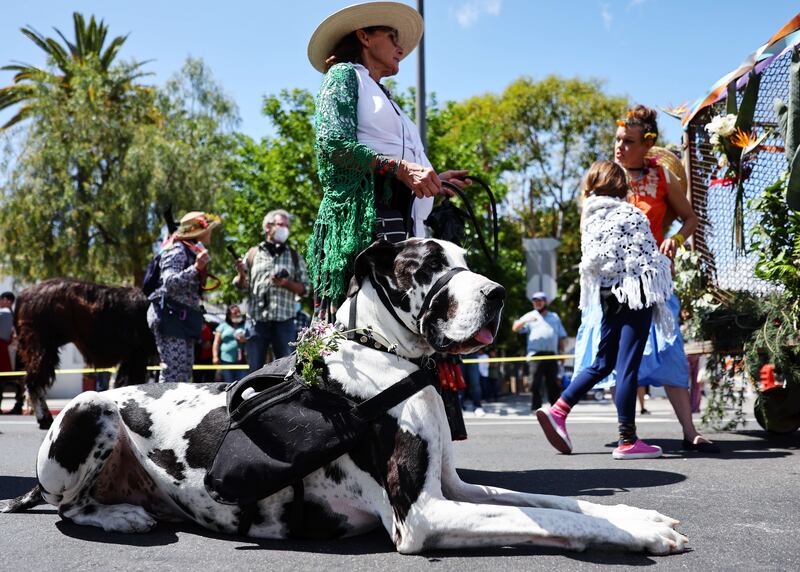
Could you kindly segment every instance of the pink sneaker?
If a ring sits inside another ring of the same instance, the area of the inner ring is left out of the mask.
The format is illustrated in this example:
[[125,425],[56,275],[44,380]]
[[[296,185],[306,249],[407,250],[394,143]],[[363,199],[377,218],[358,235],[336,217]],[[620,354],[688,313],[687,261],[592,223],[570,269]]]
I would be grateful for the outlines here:
[[550,409],[539,408],[535,413],[549,443],[561,453],[568,454],[572,453],[572,445],[565,426],[566,417],[554,414]]
[[650,445],[638,438],[634,444],[621,445],[615,448],[612,453],[612,457],[619,460],[626,459],[657,458],[662,456],[662,449],[657,446]]

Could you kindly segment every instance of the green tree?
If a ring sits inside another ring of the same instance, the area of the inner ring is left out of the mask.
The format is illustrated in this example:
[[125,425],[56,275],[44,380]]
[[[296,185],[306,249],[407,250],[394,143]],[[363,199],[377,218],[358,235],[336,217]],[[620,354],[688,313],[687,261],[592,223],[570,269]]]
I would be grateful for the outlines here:
[[[225,220],[236,221],[226,228],[227,238],[241,257],[251,247],[264,240],[262,221],[267,211],[283,208],[292,214],[290,244],[304,256],[306,243],[313,226],[321,196],[321,189],[316,170],[313,121],[314,103],[312,94],[305,89],[283,90],[279,95],[265,96],[262,111],[271,121],[276,134],[262,138],[258,143],[248,136],[239,134],[228,172],[233,191],[219,196],[217,204]],[[231,285],[234,272],[232,266],[223,279],[225,299],[229,301],[240,298]]]
[[141,64],[118,64],[106,69],[67,61],[70,90],[63,90],[60,75],[42,74],[32,80],[38,93],[21,149],[3,186],[0,213],[0,231],[10,272],[22,280],[35,280],[62,275],[109,283],[138,283],[161,227],[161,211],[171,203],[177,210],[210,209],[216,194],[227,189],[225,166],[231,139],[222,126],[235,120],[233,107],[214,85],[203,63],[190,60],[180,74],[163,90],[131,84],[127,93],[112,95],[123,79]]
[[[602,81],[596,80],[566,79],[550,76],[538,82],[528,78],[521,78],[510,85],[503,93],[501,106],[506,120],[504,124],[508,143],[506,152],[516,164],[514,171],[518,191],[515,211],[522,221],[527,236],[550,236],[560,239],[565,229],[565,215],[578,198],[580,179],[588,167],[597,159],[613,157],[614,120],[623,115],[628,106],[627,98],[610,96],[604,93]],[[536,216],[537,210],[545,210],[546,216]]]
[[98,23],[92,15],[87,25],[82,14],[75,12],[73,16],[74,28],[74,41],[69,41],[60,30],[54,29],[65,45],[53,38],[44,36],[30,27],[22,28],[21,32],[46,53],[49,69],[44,69],[26,64],[10,64],[0,69],[16,72],[12,85],[0,89],[0,110],[21,104],[15,115],[1,127],[0,132],[33,115],[43,97],[41,90],[43,86],[60,91],[67,97],[76,86],[72,82],[76,71],[88,66],[96,71],[107,83],[104,94],[111,102],[125,99],[135,80],[143,75],[138,70],[145,62],[123,68],[126,73],[119,73],[119,69],[112,74],[112,63],[128,36],[115,37],[106,47],[105,42],[108,29],[102,20]]
[[628,106],[627,98],[607,95],[600,80],[567,79],[551,76],[539,81],[524,77],[514,82],[503,92],[498,105],[504,119],[502,128],[507,144],[503,149],[506,160],[514,165],[506,174],[510,190],[507,201],[509,215],[520,223],[522,237],[554,237],[561,241],[556,253],[559,273],[557,277],[558,298],[553,301],[552,308],[559,313],[569,333],[576,333],[580,320],[578,305],[580,291],[579,284],[580,240],[578,200],[581,177],[594,160],[613,157],[613,141],[615,130],[615,120],[623,115]]

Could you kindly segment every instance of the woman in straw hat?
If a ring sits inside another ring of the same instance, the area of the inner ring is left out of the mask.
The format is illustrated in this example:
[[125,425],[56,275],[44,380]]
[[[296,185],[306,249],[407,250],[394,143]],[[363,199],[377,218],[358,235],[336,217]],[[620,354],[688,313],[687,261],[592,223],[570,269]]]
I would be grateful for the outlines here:
[[[317,299],[337,305],[343,295],[354,257],[377,237],[401,241],[407,233],[424,236],[423,222],[431,210],[434,195],[450,192],[441,186],[445,179],[461,187],[465,184],[466,171],[447,171],[437,174],[426,156],[417,128],[380,83],[381,79],[398,73],[400,61],[416,48],[423,32],[423,22],[419,13],[407,5],[395,2],[375,2],[350,6],[335,13],[318,25],[309,42],[308,57],[313,67],[325,75],[316,103],[316,152],[324,195],[309,245],[309,265]],[[403,221],[393,227],[391,221],[398,218]],[[410,207],[412,220],[405,220]]]
[[[678,249],[697,228],[698,219],[686,197],[686,178],[682,163],[670,151],[655,146],[658,137],[657,112],[651,108],[636,104],[617,124],[615,144],[615,161],[626,169],[630,189],[629,202],[640,208],[645,214],[662,253],[673,259]],[[700,434],[693,423],[689,388],[689,370],[680,329],[676,327],[672,336],[665,336],[656,327],[652,327],[639,371],[638,382],[640,386],[663,386],[683,430],[683,449],[706,453],[719,453],[719,447]],[[599,306],[584,310],[575,348],[575,373],[591,365],[597,352],[601,314]],[[668,303],[676,324],[679,323],[680,302],[674,292]],[[677,233],[664,237],[676,216],[683,224]],[[613,373],[600,387],[608,387],[616,384]]]
[[201,331],[197,329],[196,336],[186,328],[190,324],[203,323],[201,302],[208,272],[209,256],[206,248],[210,243],[212,230],[220,224],[220,219],[214,214],[192,211],[181,218],[179,228],[162,244],[159,258],[160,284],[149,296],[151,303],[147,316],[149,325],[154,334],[161,362],[160,382],[189,382],[194,361],[194,344]]

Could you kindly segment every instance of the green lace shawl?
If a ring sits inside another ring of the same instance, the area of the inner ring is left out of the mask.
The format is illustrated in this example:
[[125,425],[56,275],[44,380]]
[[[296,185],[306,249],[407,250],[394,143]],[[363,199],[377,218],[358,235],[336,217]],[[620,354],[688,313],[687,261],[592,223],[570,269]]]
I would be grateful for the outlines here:
[[345,277],[352,272],[354,257],[372,242],[376,214],[375,205],[374,172],[393,175],[398,165],[395,160],[381,155],[369,147],[357,141],[357,120],[358,86],[357,72],[349,62],[333,65],[326,74],[316,100],[315,127],[316,133],[315,148],[318,164],[318,171],[324,194],[309,242],[307,252],[309,275],[317,296],[337,303],[346,291]]

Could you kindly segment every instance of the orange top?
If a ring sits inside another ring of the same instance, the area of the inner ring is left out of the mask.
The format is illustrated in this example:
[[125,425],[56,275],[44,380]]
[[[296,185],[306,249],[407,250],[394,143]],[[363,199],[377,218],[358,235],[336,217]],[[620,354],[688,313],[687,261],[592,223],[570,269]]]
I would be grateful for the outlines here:
[[628,201],[642,210],[648,219],[652,233],[659,246],[663,240],[663,224],[668,205],[667,201],[668,187],[666,178],[662,167],[656,166],[648,169],[646,174],[640,180],[634,180],[630,178],[628,182],[630,190]]

